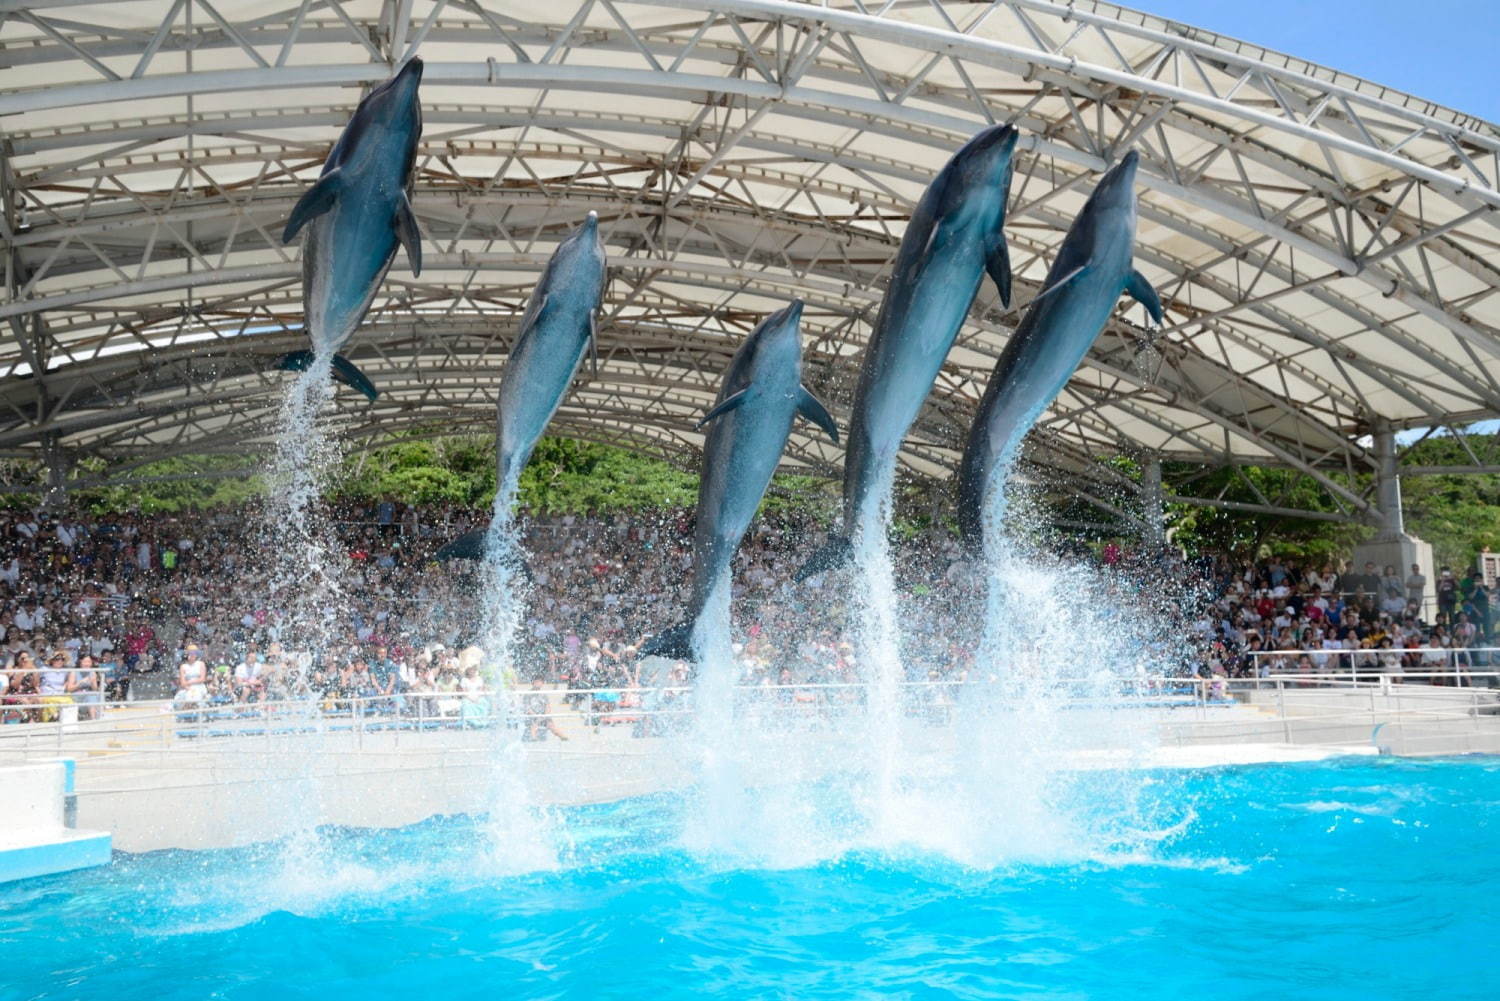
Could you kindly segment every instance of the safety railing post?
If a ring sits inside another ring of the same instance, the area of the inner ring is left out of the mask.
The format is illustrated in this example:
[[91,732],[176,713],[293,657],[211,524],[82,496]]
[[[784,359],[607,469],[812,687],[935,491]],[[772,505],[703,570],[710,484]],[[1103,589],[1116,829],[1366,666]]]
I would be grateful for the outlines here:
[[1276,682],[1278,712],[1282,722],[1284,743],[1291,744],[1289,721],[1286,713],[1284,680],[1278,676]]

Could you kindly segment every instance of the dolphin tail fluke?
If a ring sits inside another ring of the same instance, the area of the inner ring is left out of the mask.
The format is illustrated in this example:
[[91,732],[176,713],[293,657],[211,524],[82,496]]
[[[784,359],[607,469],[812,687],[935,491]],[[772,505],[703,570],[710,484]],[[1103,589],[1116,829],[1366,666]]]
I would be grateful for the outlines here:
[[[378,398],[378,392],[370,381],[356,366],[341,355],[336,355],[332,361],[332,372],[336,380],[358,391],[372,401]],[[279,360],[276,368],[281,371],[302,372],[307,371],[312,365],[315,359],[315,353],[309,350],[289,352]]]
[[692,627],[691,623],[680,623],[648,639],[641,647],[639,653],[641,657],[655,656],[678,660],[694,660],[691,639]]
[[303,194],[293,209],[282,234],[283,243],[290,243],[301,229],[310,221],[332,208],[342,187],[342,176],[340,168],[335,168],[323,176],[309,189]]
[[488,528],[479,528],[467,532],[440,548],[433,558],[441,563],[455,559],[478,560],[484,557]]
[[1164,316],[1159,297],[1147,279],[1137,270],[1132,270],[1126,280],[1125,291],[1139,302],[1144,305],[1156,323],[1160,325],[1164,322]]
[[314,353],[309,350],[291,352],[282,357],[276,366],[278,370],[296,372],[306,371],[311,365],[314,359]]
[[378,398],[379,393],[367,377],[351,362],[341,355],[335,355],[332,362],[334,377],[340,382],[356,390],[372,401]]
[[852,544],[846,536],[832,536],[824,545],[807,560],[794,576],[795,582],[800,583],[810,577],[840,567],[852,559]]

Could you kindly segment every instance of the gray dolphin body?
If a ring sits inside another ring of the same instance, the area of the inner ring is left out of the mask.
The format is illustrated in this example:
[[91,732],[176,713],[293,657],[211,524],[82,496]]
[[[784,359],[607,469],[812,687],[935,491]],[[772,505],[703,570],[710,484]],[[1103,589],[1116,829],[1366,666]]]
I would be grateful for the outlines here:
[[320,178],[299,200],[285,226],[282,242],[289,242],[306,226],[307,232],[303,254],[305,328],[312,343],[312,352],[292,352],[278,366],[288,370],[305,370],[315,358],[333,356],[334,376],[373,399],[378,395],[371,382],[339,353],[363,320],[394,257],[398,243],[404,245],[414,275],[421,272],[420,235],[408,196],[422,124],[418,93],[423,71],[422,60],[412,57],[393,78],[371,91],[361,102],[324,164]]
[[[595,212],[590,212],[583,223],[557,247],[528,303],[503,374],[497,400],[497,496],[507,506],[513,498],[521,472],[537,442],[560,405],[596,333],[596,320],[607,277],[606,257]],[[482,558],[487,529],[475,529],[438,550],[437,560]]]
[[1002,232],[1017,134],[1010,126],[996,126],[977,134],[950,159],[919,201],[898,250],[890,284],[865,351],[851,417],[843,487],[843,527],[795,575],[798,581],[848,561],[852,539],[881,529],[879,508],[890,488],[900,447],[936,378],[987,271],[996,283],[1003,301],[1009,303],[1011,275],[1006,244]]
[[958,519],[964,542],[971,554],[982,550],[987,510],[1026,433],[1067,382],[1109,318],[1123,291],[1144,304],[1157,324],[1163,320],[1158,294],[1132,264],[1136,219],[1135,178],[1139,156],[1132,150],[1102,178],[1067,233],[1042,288],[997,361],[969,436],[959,471]]
[[727,569],[780,462],[795,418],[799,413],[820,426],[837,443],[838,429],[825,407],[801,384],[800,301],[765,318],[736,353],[724,378],[716,403],[699,425],[711,424],[705,443],[693,545],[693,584],[687,620],[650,639],[641,649],[641,655],[693,660],[692,631],[716,587],[727,583]]

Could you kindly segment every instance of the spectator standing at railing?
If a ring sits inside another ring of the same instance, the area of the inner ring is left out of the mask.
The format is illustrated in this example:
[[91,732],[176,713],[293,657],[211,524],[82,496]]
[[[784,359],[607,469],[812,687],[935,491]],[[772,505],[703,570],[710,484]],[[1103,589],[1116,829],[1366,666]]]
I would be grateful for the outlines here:
[[1405,583],[1398,575],[1396,569],[1393,565],[1386,565],[1381,579],[1380,604],[1381,611],[1397,617],[1404,612],[1407,604]]
[[80,719],[95,719],[99,717],[103,694],[101,690],[101,680],[92,657],[85,653],[76,660],[74,669],[68,676],[65,683],[65,690],[72,700],[80,705]]
[[1440,570],[1436,587],[1436,592],[1439,616],[1443,622],[1451,622],[1456,612],[1458,601],[1458,583],[1453,574],[1450,567],[1444,565]]
[[186,647],[178,671],[178,689],[174,701],[187,704],[201,704],[207,697],[207,664],[200,656],[196,643],[189,642]]
[[1411,565],[1410,572],[1405,580],[1406,598],[1409,607],[1414,607],[1417,612],[1421,612],[1425,599],[1427,579],[1421,571],[1420,566],[1415,563]]
[[388,647],[379,644],[374,651],[374,657],[370,664],[370,672],[376,696],[387,700],[387,705],[394,708],[398,706],[401,686],[399,665],[389,657]]

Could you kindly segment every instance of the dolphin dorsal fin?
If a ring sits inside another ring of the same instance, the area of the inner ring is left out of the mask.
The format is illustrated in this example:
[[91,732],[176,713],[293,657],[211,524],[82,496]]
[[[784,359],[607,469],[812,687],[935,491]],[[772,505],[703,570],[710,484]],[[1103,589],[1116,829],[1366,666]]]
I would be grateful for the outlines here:
[[335,168],[322,176],[316,183],[303,194],[293,209],[282,234],[283,243],[290,243],[302,228],[309,222],[332,208],[343,185],[341,169]]
[[1124,291],[1143,305],[1158,325],[1164,324],[1164,315],[1159,296],[1146,278],[1137,270],[1133,269],[1127,277]]
[[715,405],[695,426],[695,430],[703,428],[707,424],[719,417],[736,409],[746,401],[749,388],[737,392]]
[[838,444],[840,439],[837,424],[824,405],[803,385],[798,396],[797,413],[815,424],[829,435],[834,444]]
[[422,263],[420,232],[407,193],[402,191],[394,220],[394,225],[399,241],[405,248],[409,263],[414,276],[420,275]]
[[1011,301],[1012,275],[1006,240],[1002,233],[987,256],[985,263],[986,270],[996,285],[1003,305],[1008,308]]

